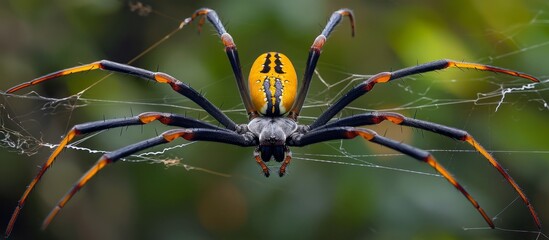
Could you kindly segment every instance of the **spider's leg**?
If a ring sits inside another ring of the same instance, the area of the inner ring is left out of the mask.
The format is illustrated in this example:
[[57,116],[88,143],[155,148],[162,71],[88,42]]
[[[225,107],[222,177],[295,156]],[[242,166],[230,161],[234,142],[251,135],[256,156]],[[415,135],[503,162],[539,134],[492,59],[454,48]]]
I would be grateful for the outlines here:
[[227,128],[231,130],[235,130],[237,125],[219,109],[198,92],[186,84],[167,74],[160,72],[154,72],[131,66],[106,60],[99,61],[70,68],[51,73],[13,87],[7,90],[6,93],[11,93],[40,83],[46,81],[75,73],[99,69],[136,76],[146,80],[169,84],[173,90],[188,98],[197,104],[218,121]]
[[474,69],[484,71],[488,71],[510,75],[528,79],[534,82],[539,82],[538,79],[530,75],[516,71],[487,65],[449,60],[439,60],[391,72],[383,72],[375,75],[366,80],[352,89],[345,95],[338,100],[325,111],[311,125],[311,129],[319,127],[323,125],[350,103],[359,97],[370,91],[377,83],[384,83],[404,77],[416,74],[434,71],[449,68],[453,68]]
[[51,166],[59,154],[72,139],[77,136],[114,128],[127,126],[148,124],[156,120],[166,125],[188,128],[200,128],[224,131],[229,131],[208,123],[197,120],[174,114],[155,112],[146,112],[137,116],[129,118],[122,118],[97,121],[75,125],[65,136],[55,149],[47,160],[42,166],[38,173],[28,186],[18,202],[16,207],[8,224],[5,235],[9,236],[14,226],[16,220],[30,193],[45,173]]
[[387,147],[393,149],[418,160],[426,163],[432,167],[447,180],[468,199],[469,202],[474,206],[491,228],[495,228],[494,223],[477,202],[453,176],[428,152],[394,140],[378,135],[373,130],[348,127],[334,127],[330,128],[316,130],[290,140],[288,145],[293,146],[304,146],[325,141],[337,139],[350,139],[359,136],[367,140]]
[[398,113],[382,112],[376,112],[357,115],[336,120],[327,124],[323,128],[329,128],[341,126],[348,126],[353,127],[358,126],[378,124],[385,120],[387,120],[395,124],[421,129],[446,136],[451,138],[469,143],[489,161],[492,166],[498,170],[500,174],[504,177],[519,195],[529,210],[538,229],[541,229],[541,222],[536,212],[526,195],[512,177],[507,172],[499,162],[480,144],[468,133],[466,131],[435,123],[406,117]]
[[241,98],[246,109],[248,116],[250,120],[260,115],[254,110],[248,90],[247,86],[244,80],[242,73],[241,66],[237,49],[232,37],[225,29],[220,19],[215,11],[207,8],[203,8],[196,11],[191,17],[186,19],[185,22],[190,22],[197,18],[200,18],[198,26],[200,30],[206,19],[213,25],[217,33],[221,39],[225,47],[225,51],[230,63],[235,77],[237,82],[237,86],[239,90]]
[[331,33],[341,20],[343,17],[348,16],[350,20],[352,32],[352,36],[354,36],[354,30],[355,26],[353,14],[350,9],[341,9],[334,12],[331,16],[324,29],[321,34],[317,36],[312,45],[309,51],[308,59],[306,63],[306,67],[303,79],[303,83],[299,92],[297,98],[292,107],[288,116],[296,121],[303,106],[308,92],[311,80],[323,47],[327,39]]
[[177,129],[166,131],[159,136],[142,141],[122,148],[105,154],[90,168],[60,200],[56,206],[49,214],[44,221],[42,227],[43,229],[47,227],[53,219],[72,197],[93,177],[108,164],[113,163],[123,158],[140,151],[159,145],[168,143],[178,138],[182,138],[191,141],[210,141],[230,144],[240,146],[253,146],[257,144],[254,139],[243,136],[234,132],[217,129],[195,128],[191,128],[189,129]]

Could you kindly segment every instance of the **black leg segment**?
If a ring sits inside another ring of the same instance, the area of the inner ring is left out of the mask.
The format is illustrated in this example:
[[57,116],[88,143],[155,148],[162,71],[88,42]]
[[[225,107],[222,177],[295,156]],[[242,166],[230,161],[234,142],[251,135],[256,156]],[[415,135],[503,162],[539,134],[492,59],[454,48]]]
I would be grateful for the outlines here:
[[251,98],[246,84],[244,80],[241,68],[238,52],[236,46],[232,37],[225,29],[220,19],[215,11],[207,8],[203,8],[196,11],[188,20],[189,22],[195,20],[196,18],[200,18],[198,26],[199,26],[199,30],[204,23],[205,23],[204,19],[206,19],[212,24],[225,47],[225,50],[235,77],[240,94],[242,100],[247,112],[249,119],[252,119],[260,115],[253,108]]
[[363,129],[350,127],[333,127],[331,128],[321,129],[307,133],[299,137],[290,142],[289,146],[304,146],[315,143],[338,139],[350,139],[359,136],[366,140],[373,142],[392,149],[414,158],[431,166],[467,198],[470,203],[474,206],[491,228],[495,228],[494,223],[477,202],[453,176],[429,153],[423,150],[415,148],[409,145],[384,137],[378,135],[373,131],[367,129]]
[[370,91],[377,83],[384,83],[404,77],[416,74],[451,68],[474,69],[484,71],[488,71],[510,75],[530,80],[534,82],[539,82],[539,80],[532,76],[521,72],[487,65],[449,60],[440,60],[391,72],[383,72],[375,75],[366,80],[352,89],[345,95],[343,96],[327,109],[316,121],[311,124],[312,129],[317,128],[325,124],[334,116],[354,100]]
[[361,114],[336,120],[316,130],[317,131],[326,128],[349,126],[354,127],[358,126],[378,124],[386,120],[396,124],[424,130],[449,137],[458,140],[465,142],[469,144],[485,157],[485,158],[506,180],[513,188],[520,197],[528,209],[537,227],[541,229],[541,222],[528,198],[521,188],[498,161],[479,143],[468,133],[466,131],[455,128],[417,119],[409,118],[397,113],[385,112],[375,112],[371,113]]
[[228,129],[232,130],[236,130],[236,123],[229,118],[218,108],[210,102],[199,93],[188,85],[167,74],[159,72],[153,72],[143,69],[127,65],[106,60],[99,61],[58,71],[18,85],[7,90],[6,93],[11,93],[36,84],[63,76],[81,72],[99,69],[136,76],[146,80],[150,80],[156,82],[169,84],[173,90],[186,97],[197,104]]
[[352,35],[354,37],[354,19],[352,11],[348,9],[340,9],[332,14],[330,18],[322,32],[314,41],[309,51],[308,59],[307,59],[305,72],[304,73],[303,82],[296,99],[290,111],[288,116],[296,121],[303,106],[306,98],[312,77],[321,53],[323,47],[329,36],[341,20],[345,16],[349,17],[351,23]]

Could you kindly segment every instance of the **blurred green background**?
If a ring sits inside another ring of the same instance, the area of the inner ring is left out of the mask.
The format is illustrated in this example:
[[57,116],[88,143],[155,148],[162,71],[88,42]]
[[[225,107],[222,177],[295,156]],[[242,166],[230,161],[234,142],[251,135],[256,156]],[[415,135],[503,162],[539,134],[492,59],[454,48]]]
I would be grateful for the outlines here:
[[[253,150],[213,143],[195,143],[152,157],[149,161],[121,162],[107,167],[73,198],[46,231],[40,231],[41,221],[58,200],[102,154],[73,150],[65,150],[30,197],[12,233],[15,239],[237,239],[246,238],[287,239],[328,238],[369,239],[546,239],[545,234],[539,236],[526,208],[504,179],[478,154],[465,144],[428,133],[385,124],[373,128],[379,133],[421,148],[438,150],[433,153],[463,184],[486,210],[500,229],[490,230],[477,212],[463,196],[425,164],[357,139],[343,142],[336,141],[293,150],[295,158],[285,178],[262,176],[252,156]],[[161,39],[198,8],[205,6],[216,9],[237,44],[245,74],[257,56],[265,51],[280,51],[291,57],[300,77],[303,71],[308,49],[332,12],[342,7],[354,9],[357,35],[351,39],[348,20],[344,20],[328,40],[318,66],[320,77],[332,85],[354,74],[372,74],[445,58],[489,64],[530,73],[545,81],[549,75],[546,58],[549,52],[549,3],[540,0],[510,1],[396,1],[174,1],[146,2],[156,11],[145,17],[131,12],[126,1],[92,0],[55,1],[7,0],[0,3],[0,89],[5,89],[49,72],[101,59],[127,62]],[[478,93],[500,92],[500,87],[519,87],[528,81],[486,72],[454,70],[418,75],[398,82],[376,86],[375,91],[359,99],[343,112],[345,116],[373,109],[394,109],[403,114],[467,130],[490,150],[530,197],[543,223],[549,223],[549,154],[548,133],[547,82],[536,85],[534,90],[505,95],[506,102],[496,110],[500,95],[474,103]],[[1,148],[0,153],[0,227],[2,232],[23,190],[52,150],[46,147],[32,149],[23,142],[24,136],[47,143],[57,143],[72,125],[89,121],[130,116],[145,111],[175,112],[214,122],[194,105],[165,86],[116,74],[83,92],[80,102],[73,98],[57,101],[42,98],[3,96],[0,120],[3,135],[12,130],[9,140],[18,140],[25,150],[23,154],[15,148]],[[194,25],[183,29],[131,65],[166,72],[199,90],[237,122],[245,123],[246,119],[222,45],[208,23],[199,35]],[[109,131],[85,140],[77,146],[97,150],[112,150],[156,135],[167,128],[158,124]],[[80,92],[107,74],[99,71],[79,74],[39,85],[17,94],[22,95],[32,90],[45,97],[64,98]],[[328,88],[315,77],[301,123],[307,124],[325,108],[328,101],[358,82],[347,81]],[[186,165],[207,170],[165,166],[157,161],[175,159]],[[370,163],[384,167],[364,167],[322,162],[318,160],[335,161],[356,164]]]

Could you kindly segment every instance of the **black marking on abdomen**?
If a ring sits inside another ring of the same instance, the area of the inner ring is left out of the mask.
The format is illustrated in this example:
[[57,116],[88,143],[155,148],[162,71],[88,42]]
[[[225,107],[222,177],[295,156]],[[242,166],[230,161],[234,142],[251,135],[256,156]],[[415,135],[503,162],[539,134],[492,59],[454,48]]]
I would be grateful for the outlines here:
[[283,74],[287,73],[282,70],[283,65],[280,59],[280,57],[278,53],[276,53],[275,56],[275,72],[279,74]]
[[270,57],[271,57],[270,53],[267,53],[265,58],[265,62],[263,64],[263,69],[259,72],[262,73],[269,73],[270,69],[271,69],[270,64],[271,62]]
[[279,116],[280,114],[280,108],[283,91],[283,85],[281,81],[281,79],[277,78],[275,80],[275,101],[274,105],[275,107],[274,111],[274,115]]
[[265,95],[265,101],[267,104],[267,108],[265,114],[265,115],[269,116],[272,115],[273,104],[272,101],[272,95],[270,89],[270,80],[268,76],[266,76],[264,81],[263,84],[263,88]]

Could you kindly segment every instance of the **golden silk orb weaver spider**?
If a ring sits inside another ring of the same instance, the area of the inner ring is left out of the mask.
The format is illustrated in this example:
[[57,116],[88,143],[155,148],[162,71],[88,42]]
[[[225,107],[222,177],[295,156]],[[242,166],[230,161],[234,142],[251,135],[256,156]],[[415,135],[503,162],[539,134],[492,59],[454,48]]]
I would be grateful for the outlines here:
[[498,171],[517,193],[528,209],[537,227],[541,230],[541,224],[536,212],[525,194],[514,180],[489,152],[466,131],[389,112],[370,112],[337,119],[332,118],[353,101],[371,91],[376,84],[388,82],[412,75],[450,68],[473,69],[501,73],[539,82],[537,78],[521,72],[487,65],[449,60],[440,60],[389,72],[382,72],[372,76],[350,90],[322,113],[309,125],[298,124],[298,117],[304,104],[314,71],[327,38],[344,17],[349,17],[352,33],[354,37],[354,22],[352,10],[342,9],[333,12],[322,32],[317,36],[309,50],[301,86],[298,92],[298,79],[292,63],[284,54],[276,52],[268,52],[259,56],[252,65],[247,86],[242,73],[238,52],[232,37],[225,29],[214,9],[201,8],[182,22],[182,27],[198,19],[199,29],[207,20],[211,23],[222,41],[235,78],[239,92],[249,119],[248,124],[237,124],[227,116],[217,107],[188,85],[165,73],[154,72],[124,64],[103,60],[54,72],[8,89],[5,93],[12,93],[37,84],[66,75],[98,69],[134,76],[150,81],[168,84],[174,91],[188,98],[201,107],[224,127],[219,127],[209,123],[173,113],[155,112],[145,112],[133,117],[103,120],[75,125],[65,136],[41,168],[22,195],[8,224],[5,235],[9,237],[17,218],[31,192],[62,150],[77,136],[114,128],[146,124],[156,121],[175,128],[157,136],[104,154],[75,184],[60,200],[43,222],[43,228],[47,227],[58,213],[77,192],[92,178],[106,166],[134,153],[181,138],[190,141],[210,141],[246,147],[255,147],[254,157],[262,172],[267,178],[271,171],[265,163],[272,159],[281,163],[278,173],[279,177],[285,175],[292,158],[290,147],[301,147],[320,142],[339,139],[351,139],[357,137],[398,151],[430,166],[458,190],[475,208],[491,228],[495,228],[493,221],[478,203],[456,179],[428,152],[377,134],[373,131],[361,126],[378,124],[385,121],[395,124],[428,131],[468,143],[475,149]]

